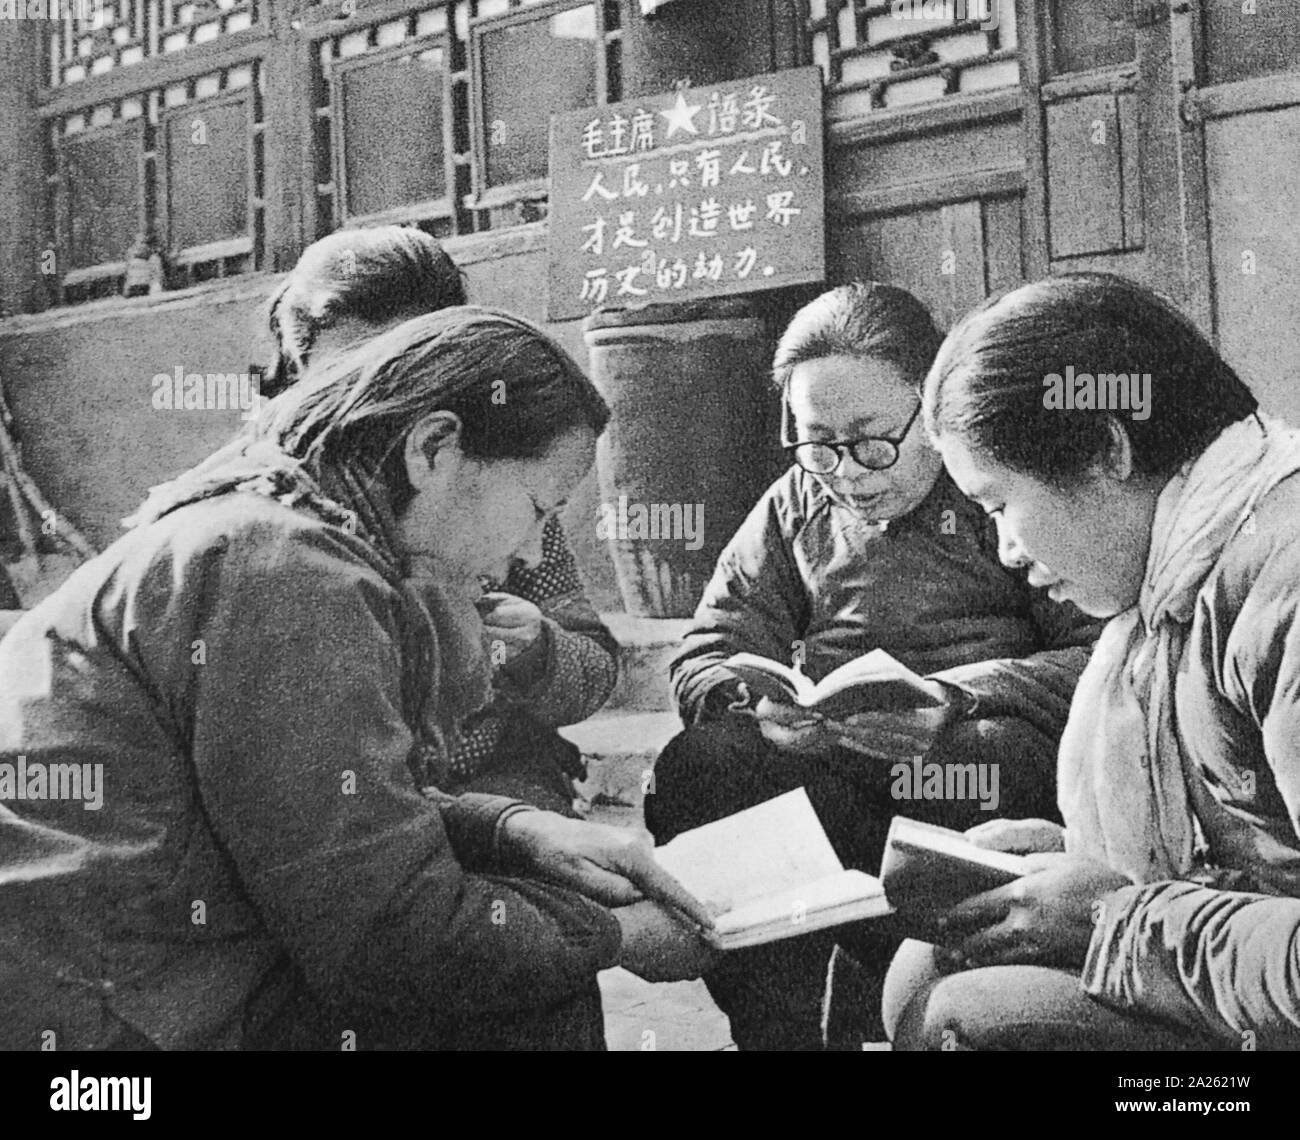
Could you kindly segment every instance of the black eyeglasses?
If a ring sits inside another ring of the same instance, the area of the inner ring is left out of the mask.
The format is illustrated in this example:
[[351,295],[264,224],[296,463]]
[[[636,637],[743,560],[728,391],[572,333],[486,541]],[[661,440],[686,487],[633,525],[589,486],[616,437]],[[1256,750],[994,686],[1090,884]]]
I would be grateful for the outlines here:
[[829,475],[839,466],[846,451],[863,467],[872,470],[886,470],[898,461],[900,447],[921,411],[920,401],[904,428],[895,436],[867,436],[845,441],[794,441],[789,438],[789,398],[783,394],[782,405],[781,442],[783,448],[794,455],[795,462],[804,470],[812,474]]

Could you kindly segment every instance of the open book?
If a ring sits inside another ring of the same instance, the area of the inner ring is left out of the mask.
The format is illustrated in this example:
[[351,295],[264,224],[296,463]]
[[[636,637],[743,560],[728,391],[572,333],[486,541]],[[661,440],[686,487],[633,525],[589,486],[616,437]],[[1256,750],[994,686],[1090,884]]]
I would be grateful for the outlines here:
[[981,848],[973,844],[959,831],[895,816],[890,825],[881,867],[881,876],[888,899],[897,910],[906,928],[919,935],[927,931],[937,916],[967,898],[1013,881],[1027,872],[1025,856]]
[[723,950],[767,943],[829,927],[892,913],[881,882],[873,876],[843,867],[802,787],[736,814],[682,834],[656,851],[657,860],[694,895],[716,910],[716,936]]
[[779,703],[794,704],[834,719],[866,711],[943,708],[946,702],[936,700],[921,677],[909,670],[884,650],[876,649],[839,667],[816,683],[799,670],[756,654],[738,653],[722,663],[745,683],[751,692]]

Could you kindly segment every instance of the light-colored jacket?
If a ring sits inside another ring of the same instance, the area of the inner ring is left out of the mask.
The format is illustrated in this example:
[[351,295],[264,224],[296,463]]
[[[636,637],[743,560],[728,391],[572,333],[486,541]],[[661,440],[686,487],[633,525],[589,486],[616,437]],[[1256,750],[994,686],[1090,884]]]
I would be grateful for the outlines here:
[[1254,418],[1233,426],[1167,488],[1158,507],[1142,604],[1111,621],[1082,679],[1061,747],[1060,793],[1069,851],[1107,862],[1136,881],[1105,898],[1082,976],[1085,991],[1107,1004],[1209,1032],[1241,1047],[1300,1049],[1300,473],[1300,439],[1271,419],[1266,440]]

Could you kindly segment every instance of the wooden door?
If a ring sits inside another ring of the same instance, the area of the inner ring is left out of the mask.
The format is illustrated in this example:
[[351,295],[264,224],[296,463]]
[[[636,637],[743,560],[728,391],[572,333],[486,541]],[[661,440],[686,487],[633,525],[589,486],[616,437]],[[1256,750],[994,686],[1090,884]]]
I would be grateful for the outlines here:
[[1205,174],[1188,186],[1193,212],[1206,216],[1204,231],[1193,236],[1204,243],[1205,253],[1193,259],[1208,269],[1200,305],[1209,310],[1220,348],[1256,392],[1264,406],[1300,426],[1300,7],[1293,0],[1201,0],[1199,7],[1175,5],[1168,33],[1177,90],[1181,91],[1177,128],[1187,139],[1190,172]]
[[1070,0],[1037,0],[1032,5],[1032,57],[1026,61],[1027,114],[1026,262],[1031,272],[1100,269],[1129,275],[1169,294],[1209,333],[1270,410],[1300,423],[1300,388],[1295,361],[1300,360],[1300,112],[1300,9],[1293,0],[1091,0],[1087,7]]

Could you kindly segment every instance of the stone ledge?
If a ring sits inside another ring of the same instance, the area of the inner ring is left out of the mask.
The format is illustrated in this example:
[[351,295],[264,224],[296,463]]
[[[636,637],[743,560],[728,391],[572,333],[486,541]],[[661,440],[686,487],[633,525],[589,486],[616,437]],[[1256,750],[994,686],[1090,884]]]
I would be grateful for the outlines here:
[[581,789],[592,802],[640,810],[646,789],[647,777],[663,747],[683,728],[676,712],[644,712],[616,710],[602,713],[582,723],[560,729],[561,735],[577,745],[588,761],[588,778]]
[[623,613],[600,615],[620,647],[619,681],[605,708],[665,712],[675,709],[668,676],[669,665],[681,646],[683,638],[692,625],[690,619],[660,619],[636,617]]
[[621,645],[654,646],[678,645],[693,624],[693,619],[659,618],[640,617],[621,612],[612,612],[599,615]]

